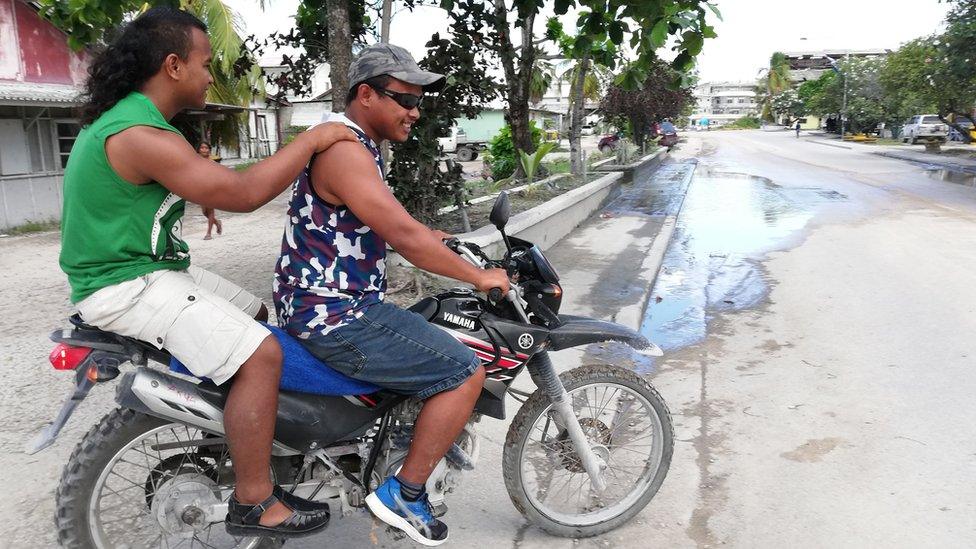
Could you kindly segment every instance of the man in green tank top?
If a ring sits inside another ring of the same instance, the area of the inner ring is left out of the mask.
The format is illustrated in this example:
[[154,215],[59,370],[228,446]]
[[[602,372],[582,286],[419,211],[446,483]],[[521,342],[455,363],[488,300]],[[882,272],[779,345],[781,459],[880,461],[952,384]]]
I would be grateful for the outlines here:
[[105,330],[140,339],[170,352],[195,374],[220,384],[234,378],[224,411],[224,427],[236,477],[235,493],[230,500],[226,526],[235,535],[286,537],[310,533],[327,525],[328,507],[283,493],[270,482],[269,473],[282,355],[275,337],[255,319],[267,320],[268,310],[257,298],[220,276],[190,265],[189,247],[181,237],[185,200],[226,211],[251,212],[281,193],[317,153],[342,140],[357,140],[342,124],[322,124],[303,134],[272,156],[240,173],[200,157],[169,121],[184,108],[204,108],[210,77],[211,48],[204,24],[191,14],[171,8],[152,8],[125,27],[119,37],[94,59],[89,70],[83,128],[72,149],[65,172],[60,265],[68,277],[72,299],[85,322]]

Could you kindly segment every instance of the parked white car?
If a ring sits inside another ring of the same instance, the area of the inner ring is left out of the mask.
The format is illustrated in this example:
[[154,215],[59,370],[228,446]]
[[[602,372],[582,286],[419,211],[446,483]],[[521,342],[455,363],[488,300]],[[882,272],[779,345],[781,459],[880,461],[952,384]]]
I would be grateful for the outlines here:
[[929,141],[930,142],[935,141],[943,143],[947,140],[949,132],[949,126],[940,119],[938,115],[930,114],[925,115],[917,115],[911,118],[902,128],[902,141],[912,144],[916,144],[919,140]]

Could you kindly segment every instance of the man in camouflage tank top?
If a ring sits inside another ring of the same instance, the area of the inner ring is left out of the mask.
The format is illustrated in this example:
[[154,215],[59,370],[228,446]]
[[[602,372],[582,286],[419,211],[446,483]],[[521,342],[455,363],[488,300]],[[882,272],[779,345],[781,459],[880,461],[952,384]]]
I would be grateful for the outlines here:
[[328,120],[342,122],[355,132],[360,141],[339,143],[316,157],[295,184],[274,282],[274,296],[280,324],[330,366],[350,376],[424,401],[408,456],[398,474],[388,479],[366,499],[372,514],[425,545],[438,545],[447,540],[447,527],[433,516],[423,485],[464,427],[483,386],[485,372],[473,352],[419,315],[383,302],[386,285],[385,255],[387,243],[418,268],[473,284],[479,291],[510,287],[507,275],[503,269],[480,270],[462,259],[443,244],[444,233],[429,229],[408,214],[384,182],[384,168],[378,145],[384,141],[405,142],[412,125],[420,116],[419,107],[424,91],[437,91],[444,86],[444,76],[420,70],[406,49],[381,43],[365,49],[350,68],[350,82],[345,115],[334,115]]

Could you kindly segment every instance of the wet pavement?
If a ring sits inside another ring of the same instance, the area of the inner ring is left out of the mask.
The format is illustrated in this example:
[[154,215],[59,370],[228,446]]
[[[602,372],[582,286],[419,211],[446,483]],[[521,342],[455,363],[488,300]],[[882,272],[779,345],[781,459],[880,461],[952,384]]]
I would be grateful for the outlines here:
[[811,187],[783,187],[766,178],[742,173],[723,172],[701,167],[692,180],[673,238],[650,296],[640,332],[668,352],[697,342],[706,336],[708,322],[718,312],[751,307],[760,302],[768,290],[761,262],[768,252],[788,247],[795,242],[808,222],[824,203],[846,200],[847,196],[834,190]]

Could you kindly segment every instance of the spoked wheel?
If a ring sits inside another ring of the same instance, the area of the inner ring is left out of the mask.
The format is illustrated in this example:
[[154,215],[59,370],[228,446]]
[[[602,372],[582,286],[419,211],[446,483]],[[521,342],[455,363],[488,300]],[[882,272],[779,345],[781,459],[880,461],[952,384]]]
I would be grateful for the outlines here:
[[662,398],[648,383],[634,373],[612,366],[583,366],[560,375],[569,396],[573,410],[594,453],[603,464],[606,490],[600,493],[594,488],[560,418],[545,395],[538,389],[520,409],[509,430],[504,450],[504,474],[507,488],[514,505],[530,520],[551,534],[567,537],[587,537],[605,533],[628,521],[648,504],[662,484],[667,473],[673,449],[673,429],[669,412]]
[[231,461],[225,444],[206,444],[213,436],[195,428],[163,420],[126,409],[117,409],[104,417],[79,443],[65,468],[58,488],[56,521],[60,543],[67,548],[228,548],[267,549],[281,547],[282,541],[265,538],[241,538],[228,535],[224,529],[225,505],[233,491],[235,481]]

